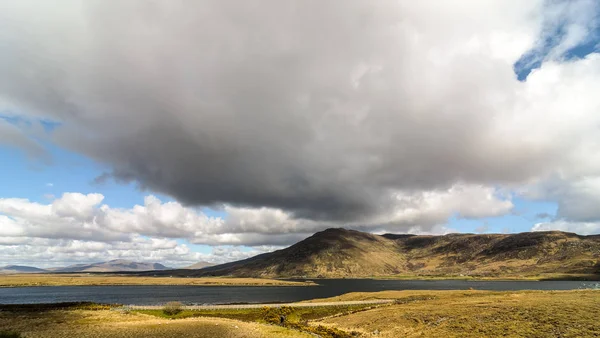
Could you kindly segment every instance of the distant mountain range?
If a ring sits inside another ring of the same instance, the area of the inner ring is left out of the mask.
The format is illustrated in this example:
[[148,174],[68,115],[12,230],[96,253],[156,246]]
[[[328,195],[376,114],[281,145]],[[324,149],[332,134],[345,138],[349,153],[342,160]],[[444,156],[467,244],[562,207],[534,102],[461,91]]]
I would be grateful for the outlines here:
[[158,263],[143,263],[124,260],[112,260],[107,262],[102,262],[90,264],[78,264],[65,267],[42,269],[26,266],[19,266],[13,265],[2,267],[0,269],[0,273],[46,273],[69,272],[73,273],[88,272],[131,272],[152,271],[169,270],[170,268]]
[[11,265],[7,265],[9,266],[0,267],[0,273],[5,273],[3,274],[12,273],[40,273],[47,272],[47,270],[42,269],[34,267],[27,266]]
[[493,276],[532,275],[547,273],[582,274],[600,274],[600,235],[586,236],[556,231],[512,234],[451,234],[440,236],[402,235],[387,234],[379,235],[344,229],[329,229],[318,233],[285,249],[263,254],[243,260],[209,267],[194,271],[184,270],[170,270],[168,275],[187,276],[285,277],[331,278],[406,275],[434,275],[438,276],[459,275]]
[[52,271],[57,272],[117,272],[146,271],[166,270],[171,269],[159,263],[146,263],[134,262],[126,260],[110,260],[112,261],[89,264],[77,264],[55,270]]

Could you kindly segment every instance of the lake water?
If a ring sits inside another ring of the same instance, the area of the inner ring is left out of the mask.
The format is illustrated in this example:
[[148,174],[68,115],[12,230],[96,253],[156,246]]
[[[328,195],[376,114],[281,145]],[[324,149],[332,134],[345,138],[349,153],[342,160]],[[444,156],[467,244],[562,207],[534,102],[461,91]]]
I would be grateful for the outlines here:
[[463,290],[471,288],[479,290],[567,290],[585,288],[590,282],[570,281],[475,281],[445,280],[425,281],[409,280],[329,279],[327,280],[314,280],[320,286],[284,287],[246,287],[224,286],[62,286],[7,288],[0,288],[0,304],[50,303],[84,301],[143,305],[152,305],[163,304],[170,301],[180,301],[186,304],[266,303],[275,302],[290,302],[335,296],[350,292],[371,292],[389,290]]

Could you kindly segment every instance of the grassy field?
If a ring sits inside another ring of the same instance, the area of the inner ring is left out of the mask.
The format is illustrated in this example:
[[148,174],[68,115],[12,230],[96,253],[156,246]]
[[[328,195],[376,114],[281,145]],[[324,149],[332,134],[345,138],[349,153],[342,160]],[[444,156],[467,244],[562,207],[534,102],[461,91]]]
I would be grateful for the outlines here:
[[[251,308],[249,309],[226,309],[204,310],[184,310],[175,315],[167,315],[161,310],[137,310],[134,312],[155,316],[160,318],[179,319],[197,317],[216,317],[233,319],[247,321],[259,322],[264,321],[265,313],[266,309],[260,309]],[[327,306],[311,308],[290,307],[289,315],[287,313],[287,320],[300,322],[327,317],[336,314],[354,312],[376,307],[372,305],[342,305],[340,306]]]
[[528,275],[524,274],[516,275],[485,276],[481,275],[437,275],[433,274],[429,275],[425,274],[405,274],[382,276],[372,276],[371,279],[392,280],[485,280],[495,281],[497,280],[520,281],[520,280],[529,281],[558,280],[592,281],[600,281],[600,274],[574,274],[552,273],[548,273],[546,274],[534,274]]
[[[600,290],[497,292],[468,290],[464,291],[388,291],[373,293],[353,293],[326,299],[312,300],[312,302],[327,302],[384,299],[395,299],[391,305],[368,306],[360,305],[307,308],[281,308],[205,310],[195,311],[185,310],[173,315],[167,315],[159,310],[133,311],[90,304],[63,306],[4,306],[0,308],[0,328],[21,333],[23,337],[264,337],[310,337],[309,333],[316,333],[323,337],[514,337],[600,337]],[[284,325],[280,325],[280,315],[285,315]]]
[[530,291],[508,292],[472,291],[390,291],[374,293],[352,293],[320,301],[335,301],[381,299],[396,299],[396,305],[318,321],[316,323],[333,327],[346,331],[356,331],[365,336],[376,334],[381,337],[566,337],[600,337],[600,327],[598,320],[600,313],[600,290],[576,290],[574,291]]
[[[347,333],[339,330],[318,325],[308,325],[309,320],[326,318],[333,315],[346,314],[374,308],[366,305],[350,305],[309,308],[279,308],[271,307],[238,310],[232,309],[213,311],[206,310],[196,311],[182,311],[173,315],[167,315],[161,310],[130,311],[123,307],[88,303],[73,303],[71,304],[12,305],[0,305],[0,338],[9,338],[12,333],[19,337],[175,337],[315,337],[309,333],[316,333],[323,337],[350,337]],[[285,325],[280,325],[280,314],[286,315]]]
[[12,274],[10,275],[0,275],[0,287],[54,286],[113,285],[204,285],[209,286],[213,285],[220,286],[287,286],[314,285],[314,283],[294,282],[273,279],[251,278],[204,277],[200,278],[166,277],[145,277],[131,276],[84,274]]
[[172,320],[136,313],[124,313],[103,309],[95,310],[72,308],[70,309],[36,311],[28,310],[8,311],[4,310],[0,312],[0,337],[3,337],[3,329],[7,337],[10,331],[17,333],[22,337],[57,338],[77,337],[88,338],[103,338],[114,337],[137,338],[162,337],[191,337],[195,338],[232,337],[245,337],[249,338],[262,337],[311,337],[306,333],[277,326],[219,318],[211,318],[207,317]]

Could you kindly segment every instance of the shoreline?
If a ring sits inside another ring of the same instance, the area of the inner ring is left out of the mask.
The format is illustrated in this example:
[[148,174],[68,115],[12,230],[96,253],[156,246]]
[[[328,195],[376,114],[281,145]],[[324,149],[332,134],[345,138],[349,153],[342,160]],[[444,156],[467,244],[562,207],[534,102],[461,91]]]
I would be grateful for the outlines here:
[[288,281],[275,279],[261,278],[210,277],[148,277],[113,275],[109,275],[65,274],[7,274],[5,275],[0,275],[0,288],[30,287],[51,286],[254,286],[258,287],[281,286],[316,286],[316,283],[308,281]]
[[547,274],[527,276],[491,276],[421,275],[373,276],[351,277],[318,278],[302,277],[274,278],[230,277],[156,277],[110,274],[8,274],[0,275],[0,288],[55,286],[182,286],[252,286],[260,287],[277,286],[319,286],[318,280],[339,280],[359,280],[436,281],[450,280],[469,281],[477,281],[518,282],[569,281],[596,282],[600,281],[600,275],[586,274]]
[[297,281],[340,280],[382,280],[415,281],[440,281],[449,280],[472,281],[530,281],[534,282],[545,281],[565,281],[600,282],[600,274],[539,274],[537,275],[518,275],[496,276],[466,275],[462,276],[458,275],[387,275],[379,276],[331,277],[289,277],[281,278],[282,280]]
[[442,275],[427,275],[413,276],[409,275],[389,276],[379,276],[369,277],[369,279],[382,280],[454,280],[477,281],[556,281],[588,281],[592,282],[596,281],[600,281],[600,274],[539,274],[537,275],[524,275],[492,276],[479,276],[475,275],[471,276],[462,276],[450,275],[446,276]]

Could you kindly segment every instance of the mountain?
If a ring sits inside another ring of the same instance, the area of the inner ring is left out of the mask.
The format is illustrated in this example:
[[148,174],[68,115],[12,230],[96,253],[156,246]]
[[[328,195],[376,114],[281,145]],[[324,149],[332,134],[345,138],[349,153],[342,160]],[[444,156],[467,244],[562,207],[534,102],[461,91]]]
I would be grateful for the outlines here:
[[102,262],[90,264],[77,264],[62,268],[53,269],[54,272],[121,272],[142,271],[147,271],[166,270],[171,269],[159,263],[143,263],[124,260],[112,260],[107,262]]
[[7,265],[9,266],[0,267],[0,274],[6,274],[27,273],[43,273],[48,271],[46,270],[34,267],[27,266],[11,265]]
[[466,275],[489,276],[531,275],[546,273],[581,274],[600,274],[600,235],[586,236],[556,231],[512,234],[452,234],[436,236],[384,234],[378,235],[343,229],[327,229],[284,249],[243,260],[214,266],[191,272],[180,270],[168,272],[175,275],[202,276],[281,277],[324,277],[328,278],[403,275]]
[[199,261],[201,262],[198,262],[189,266],[182,268],[185,269],[189,269],[193,270],[202,269],[208,267],[214,266],[215,264],[203,261]]
[[339,229],[327,229],[285,249],[260,255],[240,261],[215,266],[199,270],[198,275],[214,276],[222,275],[268,277],[317,276],[329,277],[352,276],[359,276],[375,274],[386,275],[398,273],[397,266],[406,264],[406,258],[397,243],[380,236],[362,232]]

